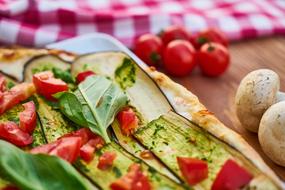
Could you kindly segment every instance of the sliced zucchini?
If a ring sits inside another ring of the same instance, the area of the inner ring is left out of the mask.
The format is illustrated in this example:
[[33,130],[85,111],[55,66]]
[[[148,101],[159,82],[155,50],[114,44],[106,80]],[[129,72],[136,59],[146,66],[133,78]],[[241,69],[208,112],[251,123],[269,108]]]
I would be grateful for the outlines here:
[[42,56],[38,56],[31,59],[26,63],[24,70],[24,81],[28,82],[32,81],[32,78],[33,74],[37,73],[42,71],[51,70],[54,68],[56,68],[60,69],[64,71],[70,69],[70,67],[71,67],[69,63],[56,56],[52,55],[40,55]]
[[[213,182],[221,168],[227,159],[231,159],[235,160],[255,176],[257,177],[263,174],[248,160],[237,151],[236,151],[227,145],[189,121],[173,112],[170,113],[161,117],[151,122],[146,126],[137,130],[134,135],[144,146],[150,150],[177,175],[183,180],[185,181],[180,171],[176,160],[178,156],[183,157],[193,157],[207,161],[209,170],[208,178],[199,184],[199,186],[205,189],[210,189]],[[267,177],[265,180],[268,187],[272,188],[274,185]],[[279,189],[276,186],[275,189]]]
[[[109,189],[110,184],[122,176],[126,174],[128,169],[131,164],[136,163],[140,163],[144,172],[147,173],[148,178],[151,184],[153,189],[160,190],[166,189],[173,190],[186,189],[181,185],[180,185],[159,173],[154,169],[143,163],[138,159],[129,154],[122,149],[116,144],[112,142],[112,143],[106,145],[99,151],[97,151],[95,158],[91,162],[87,164],[83,161],[77,162],[76,166],[80,171],[84,171],[85,175],[90,179],[94,181],[103,189]],[[99,160],[100,155],[105,152],[116,152],[116,158],[111,168],[107,171],[103,171],[98,169],[97,167]]]
[[62,136],[67,133],[68,133],[77,129],[69,120],[65,118],[63,114],[57,110],[58,108],[53,103],[46,100],[38,95],[36,95],[36,98],[38,102],[38,107],[37,111],[39,116],[39,119],[42,126],[43,132],[48,143],[55,141],[58,138]]

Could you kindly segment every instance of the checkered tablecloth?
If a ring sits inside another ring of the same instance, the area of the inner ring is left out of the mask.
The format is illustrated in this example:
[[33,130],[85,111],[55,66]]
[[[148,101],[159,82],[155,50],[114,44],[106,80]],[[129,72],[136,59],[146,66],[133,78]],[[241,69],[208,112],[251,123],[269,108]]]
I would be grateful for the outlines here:
[[230,40],[238,40],[276,34],[285,34],[285,0],[0,0],[0,44],[16,44],[34,46],[43,46],[50,43],[83,34],[95,32],[102,32],[107,33],[115,37],[130,47],[135,37],[148,32],[157,33],[167,26],[173,24],[186,26],[190,31],[194,33],[210,26],[219,28],[226,33]]

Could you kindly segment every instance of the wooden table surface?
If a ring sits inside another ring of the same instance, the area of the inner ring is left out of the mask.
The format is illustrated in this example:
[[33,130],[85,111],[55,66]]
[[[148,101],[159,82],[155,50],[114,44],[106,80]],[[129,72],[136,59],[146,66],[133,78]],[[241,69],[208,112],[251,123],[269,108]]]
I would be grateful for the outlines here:
[[183,85],[188,89],[199,97],[200,101],[224,123],[227,127],[231,128],[242,135],[249,144],[257,150],[268,165],[274,170],[281,179],[285,181],[285,168],[275,164],[263,153],[258,141],[257,134],[248,131],[242,127],[237,118],[234,108],[234,97],[239,83],[244,76],[251,71],[262,68],[268,68],[277,72],[281,79],[281,90],[285,90],[285,37],[272,37],[270,38],[265,38],[230,44],[231,64],[227,72],[219,78],[208,78],[200,74],[198,70],[195,70],[189,77],[181,78],[172,78],[177,82]]

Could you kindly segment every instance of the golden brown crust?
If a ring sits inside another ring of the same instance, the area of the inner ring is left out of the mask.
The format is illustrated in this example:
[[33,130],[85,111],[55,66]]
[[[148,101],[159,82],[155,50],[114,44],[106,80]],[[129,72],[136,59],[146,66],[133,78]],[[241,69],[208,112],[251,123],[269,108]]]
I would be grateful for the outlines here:
[[215,117],[212,113],[208,112],[204,105],[200,103],[198,98],[184,87],[176,83],[164,74],[146,67],[144,68],[157,83],[165,94],[176,111],[180,114],[196,123],[209,132],[213,135],[230,145],[236,149],[240,152],[247,158],[258,168],[265,174],[267,174],[279,187],[283,187],[284,184],[282,182],[276,175],[265,163],[258,153],[237,133],[227,127]]

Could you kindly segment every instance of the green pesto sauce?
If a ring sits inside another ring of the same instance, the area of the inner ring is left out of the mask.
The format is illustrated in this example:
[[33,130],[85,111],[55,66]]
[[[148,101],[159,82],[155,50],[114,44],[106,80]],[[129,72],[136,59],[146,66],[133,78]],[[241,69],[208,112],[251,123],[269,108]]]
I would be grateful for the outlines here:
[[136,69],[135,65],[132,61],[131,59],[125,58],[124,59],[122,65],[119,66],[115,71],[115,80],[120,86],[123,90],[128,89],[126,88],[132,87],[136,80]]
[[52,70],[54,66],[52,64],[48,63],[44,64],[42,64],[35,68],[32,68],[32,74],[34,74],[45,71]]

